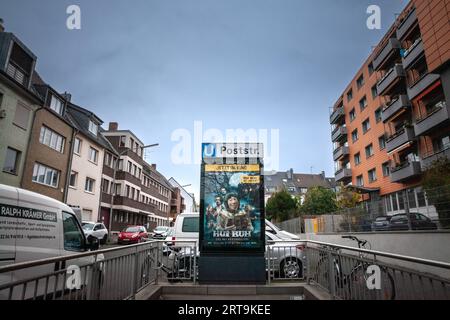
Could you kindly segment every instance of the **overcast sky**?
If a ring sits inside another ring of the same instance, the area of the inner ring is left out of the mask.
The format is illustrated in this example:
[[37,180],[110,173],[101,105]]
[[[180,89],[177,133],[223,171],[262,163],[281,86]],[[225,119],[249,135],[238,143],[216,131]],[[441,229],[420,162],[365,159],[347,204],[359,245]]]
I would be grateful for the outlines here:
[[[334,175],[329,119],[330,109],[361,65],[407,3],[403,0],[131,0],[38,0],[1,0],[0,17],[4,19],[6,30],[15,33],[38,57],[37,70],[48,83],[61,92],[71,92],[73,102],[94,112],[104,121],[104,128],[111,121],[119,122],[119,128],[132,130],[145,144],[160,143],[159,147],[147,151],[147,160],[158,165],[159,170],[169,178],[173,176],[182,184],[193,184],[187,189],[199,198],[199,165],[176,165],[171,160],[171,152],[177,143],[170,140],[173,130],[184,128],[193,132],[195,121],[203,121],[203,130],[217,128],[225,133],[225,129],[279,129],[280,143],[280,172],[292,168],[299,173],[320,173],[323,169],[329,177]],[[372,4],[379,5],[382,11],[382,30],[370,30],[366,27],[367,7]],[[73,3],[81,7],[81,30],[67,30],[66,25],[66,8]]]

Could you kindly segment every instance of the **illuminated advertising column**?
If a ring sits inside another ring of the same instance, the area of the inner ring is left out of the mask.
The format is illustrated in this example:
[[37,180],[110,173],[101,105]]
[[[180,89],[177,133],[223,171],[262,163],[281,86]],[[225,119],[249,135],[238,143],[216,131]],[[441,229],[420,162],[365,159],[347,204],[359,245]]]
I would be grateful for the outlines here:
[[200,228],[200,240],[199,281],[205,283],[265,283],[265,232],[263,165],[263,151],[262,144],[240,143],[233,144],[215,143],[210,143],[202,145],[203,157],[201,173]]

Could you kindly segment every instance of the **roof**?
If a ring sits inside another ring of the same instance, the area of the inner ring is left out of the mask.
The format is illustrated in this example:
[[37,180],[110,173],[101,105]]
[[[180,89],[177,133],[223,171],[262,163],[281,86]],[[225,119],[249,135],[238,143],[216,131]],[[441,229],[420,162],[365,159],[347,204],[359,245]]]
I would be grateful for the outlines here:
[[321,174],[304,174],[292,173],[292,178],[289,178],[290,172],[289,171],[285,172],[277,172],[274,174],[264,176],[264,181],[265,187],[274,187],[279,188],[283,187],[287,188],[291,187],[300,188],[309,188],[319,186],[327,188],[334,188],[336,184],[334,178],[329,178],[325,177]]
[[[176,187],[182,190],[188,195],[193,199],[191,200],[195,200],[195,199],[192,193],[187,192],[172,176],[169,180],[169,183],[172,185],[172,187]],[[175,184],[177,185],[175,186],[171,183],[170,182],[172,181]]]

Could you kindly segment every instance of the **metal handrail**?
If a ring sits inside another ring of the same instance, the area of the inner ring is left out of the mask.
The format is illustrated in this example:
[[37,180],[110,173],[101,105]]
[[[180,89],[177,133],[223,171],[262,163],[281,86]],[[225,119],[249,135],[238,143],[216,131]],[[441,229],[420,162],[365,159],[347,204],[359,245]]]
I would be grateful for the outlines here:
[[383,257],[396,259],[411,262],[418,263],[430,266],[443,268],[450,270],[450,263],[445,262],[419,258],[408,256],[391,253],[384,252],[372,250],[362,249],[358,248],[339,245],[324,242],[309,240],[305,240],[306,243],[311,243],[320,245],[325,246],[359,252]]

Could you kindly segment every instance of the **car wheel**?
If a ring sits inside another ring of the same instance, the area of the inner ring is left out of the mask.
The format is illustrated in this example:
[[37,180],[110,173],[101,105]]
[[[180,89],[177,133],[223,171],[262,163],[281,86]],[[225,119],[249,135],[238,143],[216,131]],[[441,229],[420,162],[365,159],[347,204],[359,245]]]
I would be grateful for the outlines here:
[[104,244],[102,245],[106,244],[107,240],[107,235],[105,234],[103,238],[100,240],[101,244]]
[[281,278],[298,278],[302,277],[302,263],[297,258],[293,257],[289,257],[282,261],[280,265],[280,274]]

